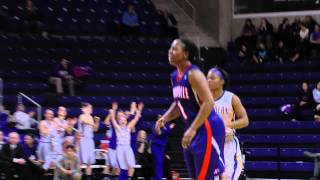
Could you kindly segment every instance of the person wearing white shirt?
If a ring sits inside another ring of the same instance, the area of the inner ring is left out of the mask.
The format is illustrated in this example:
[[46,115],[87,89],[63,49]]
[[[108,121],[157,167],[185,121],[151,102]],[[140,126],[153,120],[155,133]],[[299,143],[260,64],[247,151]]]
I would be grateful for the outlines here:
[[25,106],[22,104],[18,104],[16,110],[16,111],[13,115],[16,123],[15,127],[19,130],[27,130],[31,129],[32,125],[36,124],[37,122],[36,120],[32,118],[34,116],[34,112],[25,113]]

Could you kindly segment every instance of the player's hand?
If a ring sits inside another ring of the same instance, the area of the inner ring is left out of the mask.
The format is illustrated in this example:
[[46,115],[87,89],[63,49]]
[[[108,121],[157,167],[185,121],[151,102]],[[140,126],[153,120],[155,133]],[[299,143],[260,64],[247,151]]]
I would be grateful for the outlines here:
[[94,116],[94,120],[95,122],[99,122],[100,121],[100,117],[96,116]]
[[155,128],[156,133],[159,135],[161,134],[161,128],[165,127],[165,123],[163,118],[159,118],[156,123]]
[[181,144],[182,142],[182,147],[185,149],[187,149],[190,145],[192,141],[192,140],[194,137],[196,133],[196,130],[192,128],[188,128],[188,129],[184,134],[183,139],[182,137],[182,141]]

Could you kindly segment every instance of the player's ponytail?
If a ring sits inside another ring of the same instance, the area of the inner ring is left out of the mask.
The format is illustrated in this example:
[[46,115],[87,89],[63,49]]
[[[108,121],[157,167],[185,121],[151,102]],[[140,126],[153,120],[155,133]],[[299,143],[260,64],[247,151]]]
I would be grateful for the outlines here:
[[187,59],[193,64],[197,64],[196,65],[200,63],[199,60],[200,62],[199,54],[199,50],[197,46],[196,47],[195,43],[188,39],[185,38],[181,38],[179,39],[184,46],[185,47],[183,47],[186,52],[188,52],[188,55]]

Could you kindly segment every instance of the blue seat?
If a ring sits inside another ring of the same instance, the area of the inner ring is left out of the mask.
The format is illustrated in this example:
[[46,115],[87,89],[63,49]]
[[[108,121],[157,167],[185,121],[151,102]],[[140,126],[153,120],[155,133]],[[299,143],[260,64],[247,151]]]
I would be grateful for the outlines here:
[[245,148],[244,150],[248,155],[250,157],[275,157],[278,155],[278,151],[277,148]]
[[264,134],[266,135],[240,135],[239,137],[240,141],[247,143],[255,143],[259,144],[264,143],[280,143],[284,144],[291,143],[299,144],[310,143],[318,143],[320,140],[320,136],[318,135],[270,135]]
[[245,169],[249,171],[277,171],[278,169],[278,164],[277,162],[267,161],[246,161],[245,164]]
[[295,172],[311,172],[313,171],[314,165],[313,163],[305,162],[280,162],[280,171]]
[[280,148],[280,156],[283,157],[304,157],[304,151],[311,151],[314,149],[310,148]]

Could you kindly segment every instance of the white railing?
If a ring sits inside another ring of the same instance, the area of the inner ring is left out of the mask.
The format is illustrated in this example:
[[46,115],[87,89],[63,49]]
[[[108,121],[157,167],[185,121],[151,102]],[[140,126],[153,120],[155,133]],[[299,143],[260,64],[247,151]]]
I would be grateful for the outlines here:
[[23,93],[19,92],[17,96],[18,104],[22,104],[22,98],[25,98],[26,99],[37,107],[37,120],[40,121],[42,116],[42,106],[35,101],[31,98]]
[[[177,4],[183,9],[184,13],[192,19],[194,24],[196,25],[196,9],[194,5],[188,0],[174,0],[176,3]],[[187,7],[192,9],[192,15],[188,14],[188,10]]]
[[0,106],[3,106],[3,81],[1,77],[0,80]]

